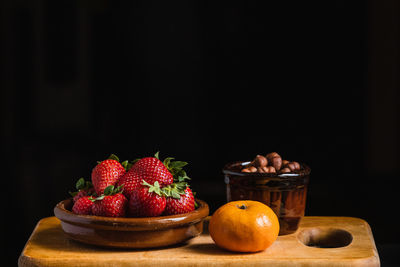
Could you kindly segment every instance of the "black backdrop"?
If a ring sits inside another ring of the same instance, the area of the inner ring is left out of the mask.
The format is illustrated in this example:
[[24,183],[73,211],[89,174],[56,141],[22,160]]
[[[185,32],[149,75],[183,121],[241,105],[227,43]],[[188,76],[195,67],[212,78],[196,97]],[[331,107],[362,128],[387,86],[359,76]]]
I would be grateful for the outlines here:
[[160,1],[41,1],[5,1],[2,5],[2,36],[1,40],[2,76],[2,150],[5,173],[2,180],[4,228],[14,233],[12,238],[4,239],[2,252],[14,263],[38,220],[51,215],[54,205],[65,197],[80,176],[88,177],[96,162],[115,152],[124,160],[150,155],[160,150],[161,157],[172,156],[189,162],[188,171],[193,180],[192,185],[198,196],[209,203],[212,211],[225,202],[225,192],[221,168],[226,162],[250,159],[257,154],[277,151],[286,158],[304,162],[311,166],[312,172],[306,215],[347,216],[361,217],[370,223],[381,255],[387,262],[399,235],[399,228],[391,216],[396,200],[393,184],[398,177],[398,80],[398,21],[399,7],[397,1],[318,1],[261,5],[254,1],[221,3],[210,1],[197,2],[185,1],[170,2]]

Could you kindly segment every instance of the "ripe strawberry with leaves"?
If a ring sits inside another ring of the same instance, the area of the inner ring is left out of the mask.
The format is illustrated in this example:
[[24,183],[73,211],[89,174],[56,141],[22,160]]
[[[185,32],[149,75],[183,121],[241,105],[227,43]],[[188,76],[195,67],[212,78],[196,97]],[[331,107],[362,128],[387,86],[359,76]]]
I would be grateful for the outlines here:
[[184,181],[183,183],[177,183],[163,189],[167,197],[166,200],[166,206],[164,211],[164,215],[169,215],[182,214],[190,212],[194,210],[196,205],[193,194],[191,190]]
[[140,182],[143,179],[150,184],[154,184],[157,180],[160,186],[165,186],[171,184],[173,181],[173,176],[166,166],[158,158],[158,154],[154,157],[146,157],[139,160],[132,166],[131,171],[137,173],[140,178]]
[[93,185],[97,195],[101,195],[104,191],[107,186],[113,185],[124,175],[126,171],[122,164],[119,161],[118,157],[112,154],[108,159],[98,163],[98,164],[92,171],[91,177]]
[[132,165],[132,170],[140,174],[148,183],[153,184],[157,181],[162,187],[172,184],[174,181],[179,179],[179,177],[184,177],[185,179],[189,179],[186,174],[186,173],[182,168],[188,164],[187,162],[179,161],[172,161],[175,159],[172,157],[166,157],[162,162],[159,158],[159,152],[157,152],[154,157],[146,157],[138,160]]
[[92,207],[92,214],[97,216],[114,217],[125,217],[128,204],[128,200],[126,198],[122,193],[122,187],[114,187],[112,184],[105,189],[103,194],[95,199],[95,202]]
[[130,197],[128,209],[128,214],[133,217],[153,217],[158,216],[162,214],[165,208],[166,204],[166,199],[157,180],[153,185],[152,185],[143,180],[142,185],[139,189],[133,191]]
[[153,185],[155,182],[159,182],[160,188],[171,184],[175,181],[181,181],[185,179],[189,179],[185,171],[181,168],[187,165],[187,163],[182,161],[173,161],[174,158],[170,157],[166,158],[162,163],[159,158],[159,152],[157,152],[154,157],[147,157],[133,161],[131,168],[128,164],[127,168],[128,170],[117,182],[116,186],[124,185],[124,192],[125,196],[129,198],[133,191],[137,190],[142,184],[143,179],[148,183]]
[[91,196],[84,196],[80,198],[73,204],[72,210],[75,214],[84,215],[91,215],[92,211],[92,207],[94,204],[94,198]]
[[76,201],[82,197],[86,196],[90,196],[94,195],[95,191],[91,182],[87,181],[84,180],[84,178],[80,178],[76,183],[76,192],[69,192],[73,198],[73,202],[75,203]]

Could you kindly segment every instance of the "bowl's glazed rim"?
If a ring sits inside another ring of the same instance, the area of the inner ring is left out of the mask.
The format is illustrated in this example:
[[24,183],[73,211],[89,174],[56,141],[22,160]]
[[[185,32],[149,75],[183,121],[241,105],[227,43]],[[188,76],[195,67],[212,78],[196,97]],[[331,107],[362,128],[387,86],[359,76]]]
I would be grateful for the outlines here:
[[251,163],[251,161],[237,161],[228,163],[223,167],[222,172],[225,174],[240,176],[251,178],[253,177],[266,178],[296,178],[300,178],[309,175],[311,172],[311,168],[307,165],[303,163],[299,164],[304,168],[299,172],[301,173],[283,173],[279,174],[275,173],[266,173],[252,172],[248,173],[244,172],[239,172],[231,170],[231,168],[235,165],[239,165],[239,164],[243,166]]
[[111,227],[116,230],[151,230],[162,229],[181,226],[187,224],[193,224],[207,217],[209,213],[209,209],[208,204],[204,201],[197,198],[196,201],[200,207],[191,212],[183,214],[163,216],[139,218],[127,217],[108,217],[89,215],[78,215],[65,208],[66,205],[72,205],[72,199],[70,198],[60,202],[55,206],[54,211],[55,216],[62,221],[78,225],[99,226]]

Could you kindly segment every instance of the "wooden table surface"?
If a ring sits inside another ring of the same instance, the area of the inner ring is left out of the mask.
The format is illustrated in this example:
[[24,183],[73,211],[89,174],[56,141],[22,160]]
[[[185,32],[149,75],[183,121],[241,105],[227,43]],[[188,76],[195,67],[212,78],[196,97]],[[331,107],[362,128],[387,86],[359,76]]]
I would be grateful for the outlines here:
[[[104,248],[82,244],[67,238],[62,231],[59,220],[53,216],[43,219],[38,223],[21,254],[18,262],[19,266],[125,266],[248,266],[366,266],[380,266],[379,259],[370,227],[364,220],[350,217],[304,217],[299,230],[293,234],[279,237],[275,243],[265,251],[257,253],[233,253],[218,248],[207,233],[193,239],[186,243],[166,248],[141,250],[115,249]],[[353,238],[351,243],[345,247],[331,248],[324,248],[305,246],[299,239],[300,234],[313,228],[318,229],[341,229],[350,233]]]

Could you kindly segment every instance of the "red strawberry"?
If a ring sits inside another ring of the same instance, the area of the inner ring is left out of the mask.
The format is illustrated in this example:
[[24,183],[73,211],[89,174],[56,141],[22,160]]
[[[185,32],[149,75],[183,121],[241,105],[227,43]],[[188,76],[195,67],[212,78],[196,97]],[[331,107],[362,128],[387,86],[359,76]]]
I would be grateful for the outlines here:
[[158,158],[152,157],[145,157],[136,162],[132,167],[130,171],[136,172],[140,178],[140,181],[143,180],[150,184],[154,184],[157,180],[160,186],[165,186],[171,184],[173,181],[173,176],[164,164]]
[[84,196],[80,198],[73,204],[72,210],[75,214],[86,215],[90,215],[91,213],[92,207],[94,203],[92,202],[94,201],[92,197],[90,196]]
[[97,216],[116,217],[125,217],[128,204],[128,200],[126,198],[121,192],[121,188],[119,187],[114,189],[114,186],[108,186],[104,191],[103,195],[95,199],[96,200],[92,208],[92,214]]
[[95,201],[91,208],[91,211],[92,215],[99,216],[104,216],[104,214],[102,206],[100,201]]
[[166,202],[166,207],[164,211],[165,216],[166,215],[170,215],[187,213],[193,211],[195,208],[195,202],[193,194],[190,188],[186,187],[185,191],[184,189],[184,194],[180,194],[178,198],[178,196],[173,196],[167,197]]
[[129,203],[128,210],[129,215],[133,217],[151,217],[158,216],[162,214],[165,208],[166,204],[166,200],[161,190],[157,181],[152,186],[143,180],[142,187],[132,192]]
[[102,199],[100,203],[102,207],[101,209],[102,209],[103,216],[110,217],[125,217],[128,203],[128,201],[125,196],[121,193],[117,193],[117,194],[110,196],[105,196],[103,200]]
[[101,162],[92,170],[92,174],[91,176],[93,185],[95,190],[98,195],[101,195],[106,187],[113,185],[124,175],[126,171],[124,167],[120,164],[118,159],[115,155],[111,155],[110,158]]
[[73,197],[73,201],[74,203],[79,199],[85,196],[91,196],[95,193],[94,188],[90,188],[92,189],[83,190],[79,190],[75,196]]
[[73,197],[73,201],[74,203],[80,198],[84,196],[90,196],[94,194],[95,192],[92,183],[88,181],[85,181],[84,178],[80,178],[76,183],[76,187],[75,185],[77,191],[75,192],[69,192]]
[[124,189],[123,194],[129,199],[133,191],[136,190],[141,187],[141,183],[142,179],[141,179],[139,174],[131,169],[128,171],[117,181],[116,186],[123,186]]

